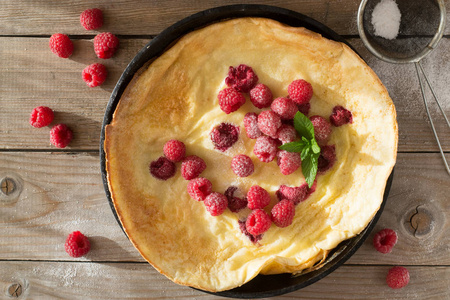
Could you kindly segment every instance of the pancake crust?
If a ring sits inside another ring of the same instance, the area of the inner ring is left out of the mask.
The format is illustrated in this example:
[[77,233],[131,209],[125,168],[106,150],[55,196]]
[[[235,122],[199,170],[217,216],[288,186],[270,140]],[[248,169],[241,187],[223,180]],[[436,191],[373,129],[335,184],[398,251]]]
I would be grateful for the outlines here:
[[[395,107],[387,91],[373,71],[346,45],[326,39],[304,28],[289,27],[272,20],[260,18],[240,18],[214,24],[186,35],[136,75],[123,94],[110,125],[106,126],[105,151],[109,187],[118,216],[131,241],[145,259],[164,275],[177,283],[215,292],[240,286],[259,274],[294,273],[310,268],[325,258],[328,252],[344,240],[355,236],[365,228],[380,207],[387,179],[395,163],[398,137]],[[260,112],[249,101],[237,111],[228,115],[220,110],[216,94],[226,86],[224,82],[229,66],[236,66],[242,63],[251,66],[259,77],[259,81],[269,86],[275,97],[287,96],[287,87],[293,80],[303,78],[312,84],[314,91],[309,115],[320,115],[327,118],[335,105],[341,105],[353,112],[353,124],[334,127],[329,144],[336,144],[337,161],[332,169],[317,178],[317,189],[308,200],[297,205],[293,224],[285,228],[271,227],[257,244],[253,244],[239,229],[238,220],[244,218],[248,210],[237,214],[227,210],[218,217],[210,216],[203,204],[190,198],[186,190],[187,182],[181,176],[179,162],[175,176],[165,181],[154,179],[149,172],[149,163],[163,155],[163,144],[170,139],[178,139],[186,143],[187,155],[197,155],[205,160],[208,168],[200,175],[212,181],[213,190],[223,193],[231,184],[246,192],[255,183],[270,192],[272,199],[269,209],[277,202],[275,192],[281,184],[298,187],[305,181],[300,169],[288,176],[282,175],[275,162],[261,163],[252,152],[255,141],[247,138],[243,124],[243,116],[250,111]],[[229,122],[241,127],[238,143],[225,152],[215,150],[209,137],[210,129],[222,122]],[[245,154],[251,157],[255,165],[255,172],[247,178],[238,178],[230,168],[231,158],[237,154]]]

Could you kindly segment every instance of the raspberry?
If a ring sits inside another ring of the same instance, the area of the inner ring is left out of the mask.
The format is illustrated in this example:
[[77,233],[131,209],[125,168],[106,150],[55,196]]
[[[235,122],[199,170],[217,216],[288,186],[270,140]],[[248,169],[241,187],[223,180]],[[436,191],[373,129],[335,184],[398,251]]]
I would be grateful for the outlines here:
[[53,34],[50,38],[49,44],[51,51],[61,58],[67,58],[71,56],[73,52],[74,46],[72,42],[68,36],[60,33],[55,33],[57,34]]
[[279,97],[274,100],[270,106],[272,110],[276,113],[284,120],[288,120],[293,119],[298,109],[297,105],[291,100],[287,98],[283,97]]
[[247,194],[248,208],[253,210],[256,209],[261,209],[268,205],[270,202],[270,196],[268,192],[264,189],[258,185],[254,185],[248,190]]
[[84,11],[80,14],[80,22],[83,27],[87,30],[93,30],[99,28],[103,25],[103,15],[101,10],[97,8],[92,8],[94,9],[88,9]]
[[290,152],[282,150],[283,151],[279,151],[279,154],[277,162],[280,168],[280,170],[283,175],[287,175],[291,174],[297,170],[301,165],[301,158],[300,153],[292,152]]
[[247,207],[247,198],[245,197],[238,197],[234,196],[234,194],[237,189],[237,187],[233,186],[229,186],[231,187],[228,187],[224,194],[227,197],[228,201],[228,208],[233,212],[238,212],[244,208]]
[[106,67],[103,65],[99,63],[95,63],[86,67],[82,72],[82,77],[83,79],[89,87],[95,87],[101,85],[106,79],[108,73]]
[[258,84],[252,89],[251,89],[249,93],[251,102],[253,103],[255,107],[260,108],[265,108],[270,106],[273,99],[273,96],[271,91],[266,85],[262,84]]
[[322,174],[324,173],[331,168],[332,168],[336,160],[335,145],[327,145],[325,146],[321,146],[321,151],[320,155],[318,159],[318,169],[317,174]]
[[231,162],[231,168],[234,173],[239,177],[247,177],[251,175],[254,171],[254,166],[252,161],[251,158],[246,155],[242,154],[234,156]]
[[311,121],[314,127],[314,132],[315,138],[319,145],[323,145],[327,143],[331,134],[331,124],[324,118],[320,116],[316,115],[311,117],[310,118],[310,122]]
[[257,235],[255,236],[249,233],[246,228],[246,221],[243,221],[239,220],[238,222],[241,232],[247,236],[250,240],[252,243],[256,243],[260,240],[262,239],[262,235]]
[[246,93],[250,91],[258,82],[258,78],[251,67],[242,64],[235,68],[231,66],[229,68],[228,76],[226,77],[225,82],[229,87],[237,91]]
[[176,168],[175,164],[164,156],[160,156],[157,160],[150,163],[149,168],[151,175],[157,179],[166,180],[170,178],[175,174]]
[[221,110],[228,114],[237,110],[244,104],[246,100],[243,94],[237,91],[232,88],[225,88],[219,92],[218,97],[219,107],[220,105]]
[[312,97],[313,93],[313,89],[310,83],[302,79],[298,79],[300,80],[294,80],[288,87],[288,92],[290,99],[296,103],[301,105],[302,104],[308,103]]
[[73,132],[71,130],[67,125],[63,124],[58,124],[54,126],[53,126],[50,132],[50,142],[55,146],[58,148],[65,148],[71,141],[73,136]]
[[259,116],[255,113],[247,113],[244,117],[243,121],[244,125],[247,135],[250,139],[255,139],[261,136],[262,134],[260,130],[259,129],[257,121],[258,117]]
[[270,217],[264,210],[260,209],[255,209],[248,217],[246,221],[246,229],[251,235],[256,236],[262,234],[267,231],[270,227],[272,222]]
[[257,138],[256,142],[254,146],[253,153],[258,157],[260,161],[265,162],[270,162],[276,157],[277,151],[277,144],[275,140],[270,137],[266,136],[262,136],[258,138]]
[[54,114],[52,110],[48,107],[43,106],[39,106],[39,107],[34,108],[32,112],[31,113],[30,119],[29,121],[32,126],[36,128],[40,128],[48,125],[52,122],[54,118]]
[[332,113],[330,116],[330,120],[333,125],[337,127],[341,126],[348,123],[352,123],[353,121],[353,117],[351,111],[348,110],[341,106],[335,106],[333,109]]
[[272,220],[275,225],[282,228],[286,227],[292,224],[293,218],[295,214],[295,206],[293,202],[286,199],[285,199],[276,204],[271,210]]
[[399,289],[405,287],[409,282],[410,278],[409,271],[404,267],[399,266],[395,266],[389,270],[386,279],[388,286],[394,289]]
[[222,214],[226,209],[228,205],[228,202],[227,197],[222,194],[215,192],[213,192],[207,196],[204,201],[205,206],[207,211],[213,216],[217,216]]
[[373,244],[377,251],[386,254],[391,252],[394,246],[397,242],[398,237],[395,231],[391,229],[384,229],[375,234],[375,235],[373,239]]
[[200,157],[193,155],[184,158],[181,167],[181,173],[184,179],[189,180],[193,179],[199,176],[206,168],[206,163]]
[[183,142],[173,139],[166,142],[163,148],[163,151],[166,158],[167,158],[173,162],[178,162],[182,160],[185,156],[185,146]]
[[88,253],[90,249],[90,243],[88,238],[79,231],[75,231],[68,235],[68,236],[65,243],[65,251],[72,257],[80,257]]
[[187,188],[188,194],[194,199],[198,201],[203,201],[212,191],[212,185],[210,181],[208,179],[199,177],[189,181]]
[[281,201],[284,199],[291,201],[295,205],[305,200],[307,196],[308,190],[308,186],[306,183],[298,187],[290,187],[285,185],[281,185],[279,189],[276,193],[277,197]]
[[238,140],[239,134],[239,127],[228,123],[222,123],[214,128],[213,129],[210,134],[210,137],[216,149],[217,149],[223,152],[229,148]]
[[310,189],[307,184],[308,183],[303,184],[306,185],[307,192],[306,196],[306,200],[314,191],[315,193],[315,191],[317,187],[317,180],[314,180],[314,181],[312,185]]
[[98,58],[104,59],[108,59],[112,57],[116,51],[119,46],[119,39],[113,34],[108,32],[104,32],[97,35],[94,39],[94,50]]
[[282,124],[281,119],[274,111],[269,110],[261,112],[258,116],[258,126],[261,132],[271,137],[276,138],[276,134],[279,128]]
[[300,112],[304,114],[304,115],[308,115],[310,110],[311,105],[308,101],[308,103],[301,104],[297,104],[298,110]]
[[297,132],[293,126],[284,124],[278,129],[277,133],[277,137],[283,144],[287,143],[292,142],[296,139],[297,135]]

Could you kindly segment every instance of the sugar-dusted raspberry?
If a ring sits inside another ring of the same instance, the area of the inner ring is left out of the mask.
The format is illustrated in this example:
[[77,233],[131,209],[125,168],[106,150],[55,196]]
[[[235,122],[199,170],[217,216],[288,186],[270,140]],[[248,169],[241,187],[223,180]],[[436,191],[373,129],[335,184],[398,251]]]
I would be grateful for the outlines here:
[[54,114],[52,110],[48,107],[43,106],[39,106],[34,108],[31,113],[30,119],[29,121],[32,126],[36,128],[40,128],[46,126],[48,126],[52,122],[54,118]]
[[199,201],[203,201],[212,191],[212,185],[210,181],[208,179],[200,177],[198,177],[189,181],[187,188],[188,194],[195,200]]
[[236,175],[240,177],[247,177],[251,175],[254,171],[254,166],[253,162],[249,156],[243,154],[239,154],[239,155],[234,156],[231,162],[231,168]]
[[306,116],[308,115],[310,110],[311,106],[310,102],[306,102],[308,103],[301,104],[297,104],[298,110],[300,112]]
[[333,109],[332,113],[330,116],[330,121],[334,126],[338,127],[344,125],[344,124],[353,123],[353,119],[352,112],[341,106],[335,106]]
[[50,132],[50,141],[52,144],[58,148],[65,148],[71,141],[73,137],[73,133],[72,131],[67,125],[63,124],[58,124],[54,126],[53,126]]
[[85,255],[89,252],[90,248],[90,243],[88,238],[79,231],[75,231],[71,233],[70,233],[67,238],[64,247],[65,245],[65,251],[72,257],[76,257],[74,258],[80,257]]
[[390,229],[384,229],[375,234],[375,235],[373,239],[373,245],[376,249],[378,251],[385,254],[390,253],[397,242],[398,239],[397,234],[394,230]]
[[301,165],[301,158],[300,153],[294,152],[290,152],[283,150],[282,150],[278,152],[278,156],[277,163],[279,165],[281,173],[284,175],[288,175],[291,174],[297,170]]
[[119,39],[113,34],[108,32],[104,32],[99,34],[94,38],[94,50],[98,58],[104,59],[108,59],[112,57],[118,48],[119,46]]
[[283,144],[293,142],[297,137],[297,132],[293,126],[285,124],[281,124],[283,125],[278,129],[277,133],[277,137]]
[[332,132],[331,125],[326,119],[320,116],[316,115],[310,117],[310,120],[314,127],[314,132],[315,138],[319,145],[325,145],[328,141]]
[[271,137],[276,138],[276,135],[278,130],[281,126],[282,124],[280,116],[278,116],[275,112],[271,110],[261,112],[258,116],[258,126],[261,132]]
[[305,200],[307,196],[308,190],[308,186],[306,183],[298,187],[290,187],[285,185],[281,185],[279,189],[276,193],[277,196],[280,201],[284,199],[286,199],[290,201],[295,205]]
[[89,87],[95,87],[101,85],[106,80],[108,73],[108,72],[106,68],[103,64],[98,63],[94,63],[86,67],[82,72],[82,77],[83,79]]
[[50,37],[49,44],[51,51],[61,58],[67,58],[71,56],[73,52],[74,47],[73,43],[67,35],[59,33],[55,33],[57,34],[54,34]]
[[222,214],[226,209],[228,206],[228,201],[226,196],[220,193],[216,192],[213,192],[207,196],[204,201],[205,206],[207,211],[213,216],[217,216]]
[[393,289],[399,289],[404,287],[409,283],[410,279],[409,271],[404,267],[399,266],[395,266],[388,271],[388,274],[386,278],[386,281],[389,287]]
[[242,221],[243,220],[239,220],[238,222],[240,230],[244,234],[249,238],[251,242],[255,244],[262,239],[262,234],[258,235],[255,236],[249,233],[246,228],[246,220]]
[[256,113],[248,112],[244,117],[243,121],[244,125],[248,138],[253,139],[255,139],[261,136],[262,134],[258,126],[258,116]]
[[245,197],[238,197],[234,195],[238,188],[235,186],[232,186],[228,187],[224,194],[227,197],[228,201],[228,208],[233,212],[238,212],[244,208],[247,207],[247,198]]
[[223,111],[227,114],[229,114],[237,110],[244,104],[246,100],[243,94],[237,91],[232,88],[226,88],[222,90],[221,90],[218,95],[218,99],[219,105],[222,111]]
[[163,148],[164,155],[170,160],[174,162],[178,162],[182,160],[185,156],[185,152],[186,148],[183,142],[173,139],[166,142]]
[[253,103],[255,107],[260,108],[265,108],[270,106],[272,102],[273,98],[273,96],[271,90],[266,85],[262,84],[257,84],[254,88],[250,90],[250,94],[249,92],[251,102]]
[[311,100],[313,93],[313,89],[310,83],[302,79],[298,79],[300,80],[294,80],[288,87],[288,93],[291,100],[298,104],[303,104],[307,103]]
[[215,147],[215,149],[219,150],[223,152],[232,146],[238,139],[240,130],[238,126],[233,125],[229,123],[222,123],[217,126],[213,128],[213,129],[210,133],[210,137]]
[[199,176],[206,168],[206,164],[203,159],[195,155],[191,155],[184,158],[181,165],[181,173],[183,178],[187,180],[190,180],[195,178]]
[[322,174],[326,172],[328,170],[332,168],[336,160],[336,158],[335,145],[324,145],[326,146],[321,146],[321,151],[320,155],[318,159],[318,169],[317,174]]
[[257,236],[262,234],[267,231],[270,227],[272,222],[270,217],[264,210],[260,209],[255,209],[255,210],[251,212],[246,221],[246,229],[248,232],[254,236]]
[[228,76],[226,77],[225,82],[229,87],[234,89],[239,92],[243,92],[246,93],[250,91],[258,82],[258,78],[252,68],[244,64],[240,64],[239,66],[235,68],[231,66],[229,68]]
[[253,153],[258,157],[260,161],[265,162],[270,162],[276,157],[277,151],[277,144],[275,140],[270,137],[266,136],[262,136],[258,138],[257,138],[256,142],[254,146]]
[[80,22],[83,27],[87,30],[92,30],[100,28],[103,24],[103,15],[101,10],[97,8],[92,8],[94,9],[88,9],[84,11],[80,14]]
[[298,109],[297,105],[290,99],[283,97],[279,97],[274,100],[271,105],[271,109],[276,113],[284,120],[288,120],[293,119]]
[[158,179],[162,180],[166,180],[174,176],[176,169],[176,167],[174,163],[163,156],[161,156],[156,160],[151,162],[149,166],[149,169],[152,176]]
[[276,204],[271,210],[272,220],[275,225],[282,228],[286,227],[292,224],[293,218],[295,214],[295,206],[293,202],[286,199],[285,199]]
[[257,185],[253,185],[248,191],[247,194],[248,208],[253,210],[256,209],[261,209],[268,205],[270,202],[270,194],[263,188]]

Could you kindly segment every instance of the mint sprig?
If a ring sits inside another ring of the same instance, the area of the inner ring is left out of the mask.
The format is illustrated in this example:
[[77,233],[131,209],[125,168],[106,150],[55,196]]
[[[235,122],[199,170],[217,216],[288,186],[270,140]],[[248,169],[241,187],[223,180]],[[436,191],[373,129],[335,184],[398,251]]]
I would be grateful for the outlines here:
[[312,123],[305,115],[300,112],[297,112],[294,118],[294,126],[296,130],[301,136],[301,140],[284,144],[278,148],[289,152],[296,152],[300,153],[302,162],[302,171],[307,183],[310,188],[314,181],[317,174],[318,166],[318,160],[320,153],[320,148],[315,138],[314,131],[314,127]]

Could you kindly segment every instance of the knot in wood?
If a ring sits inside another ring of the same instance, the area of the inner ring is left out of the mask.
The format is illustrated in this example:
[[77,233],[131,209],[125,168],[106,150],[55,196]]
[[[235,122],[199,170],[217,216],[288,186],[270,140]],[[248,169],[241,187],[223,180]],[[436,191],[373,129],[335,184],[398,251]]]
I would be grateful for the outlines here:
[[22,294],[22,285],[18,283],[12,283],[8,288],[8,295],[11,297],[17,298],[21,296]]
[[407,229],[414,237],[418,238],[422,238],[428,235],[433,232],[434,226],[434,218],[432,214],[425,208],[419,205],[410,214]]
[[0,182],[0,189],[3,194],[7,196],[11,195],[15,190],[16,190],[17,186],[15,182],[12,178],[8,177],[4,177]]

